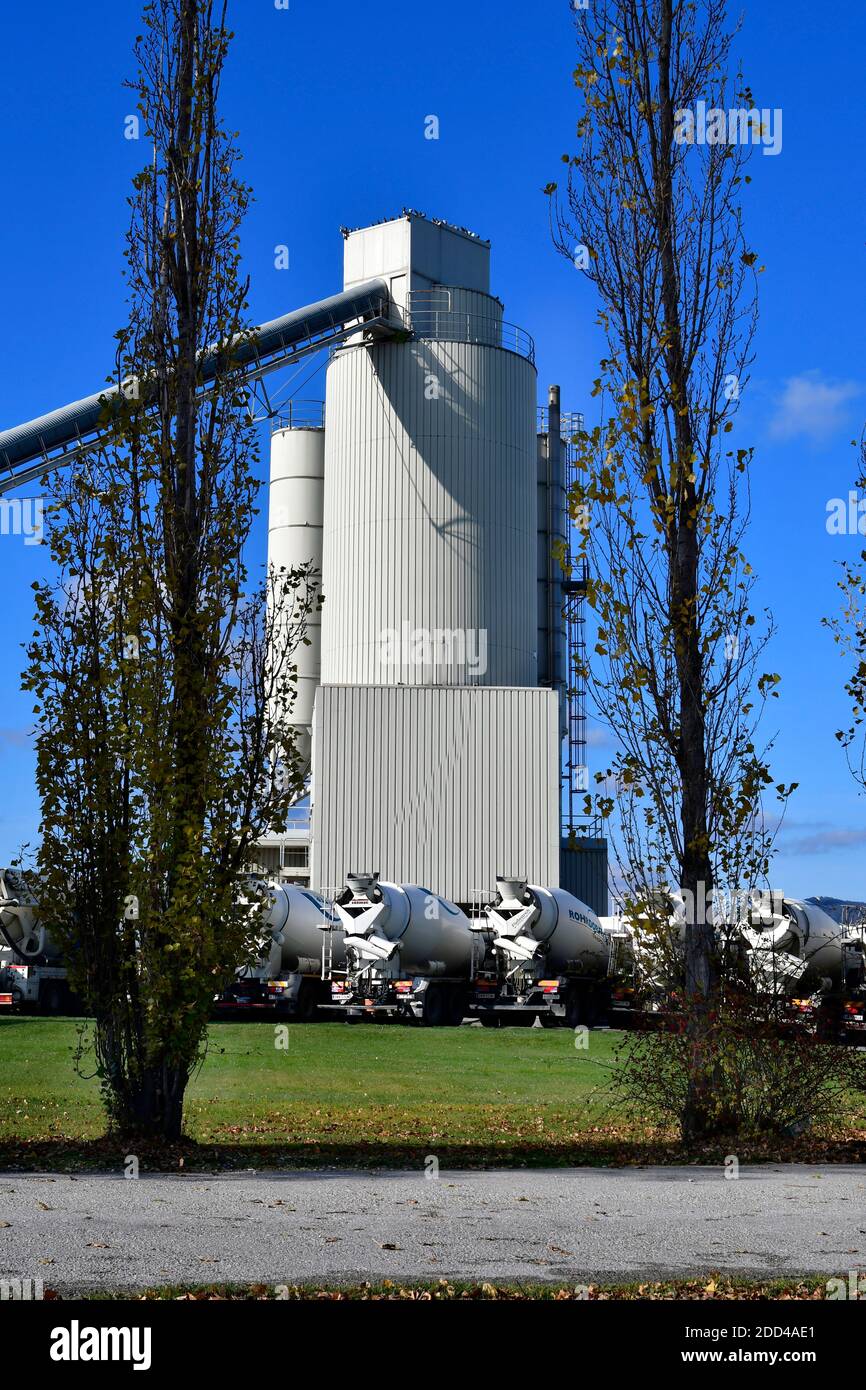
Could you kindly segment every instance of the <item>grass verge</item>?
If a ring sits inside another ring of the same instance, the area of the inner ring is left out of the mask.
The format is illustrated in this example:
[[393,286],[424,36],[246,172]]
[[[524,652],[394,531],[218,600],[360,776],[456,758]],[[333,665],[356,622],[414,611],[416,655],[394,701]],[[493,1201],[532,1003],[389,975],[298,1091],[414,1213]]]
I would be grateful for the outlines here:
[[[595,1030],[583,1051],[568,1030],[462,1028],[433,1030],[366,1024],[291,1025],[280,1035],[267,1023],[213,1025],[203,1065],[189,1088],[185,1121],[188,1139],[179,1145],[134,1145],[142,1170],[223,1170],[314,1167],[416,1167],[433,1153],[444,1168],[637,1165],[653,1163],[723,1163],[731,1148],[722,1140],[686,1151],[673,1135],[618,1110],[609,1092],[620,1034]],[[74,1065],[79,1026],[73,1019],[0,1018],[0,1166],[9,1169],[122,1169],[130,1144],[106,1133],[98,1083],[85,1051],[80,1075]],[[736,1145],[740,1162],[782,1161],[866,1162],[866,1117],[862,1109],[845,1132]]]

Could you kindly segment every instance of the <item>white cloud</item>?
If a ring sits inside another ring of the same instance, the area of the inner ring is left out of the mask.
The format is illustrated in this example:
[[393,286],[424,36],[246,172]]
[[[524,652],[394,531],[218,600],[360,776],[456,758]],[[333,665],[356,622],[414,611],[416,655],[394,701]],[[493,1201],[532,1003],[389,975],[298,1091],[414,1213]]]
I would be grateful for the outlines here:
[[778,399],[769,430],[771,437],[782,440],[804,437],[815,443],[823,442],[846,427],[849,416],[846,404],[862,394],[862,388],[857,382],[823,380],[819,372],[811,371],[786,380],[783,392]]
[[612,739],[609,730],[605,727],[599,724],[593,723],[589,723],[587,728],[586,737],[586,742],[588,747],[604,747],[608,746],[612,743]]
[[5,728],[0,728],[0,740],[13,746],[22,747],[30,746],[32,742],[34,730],[31,728]]
[[808,855],[825,853],[835,850],[843,850],[859,848],[866,843],[866,829],[825,827],[825,823],[818,823],[813,833],[800,836],[790,841],[786,838],[779,851],[787,855]]

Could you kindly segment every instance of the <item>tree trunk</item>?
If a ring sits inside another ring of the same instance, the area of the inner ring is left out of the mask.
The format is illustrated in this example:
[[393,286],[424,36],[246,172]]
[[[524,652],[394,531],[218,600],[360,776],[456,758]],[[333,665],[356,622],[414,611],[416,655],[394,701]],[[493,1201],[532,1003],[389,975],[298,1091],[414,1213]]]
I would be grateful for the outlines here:
[[136,1085],[131,1088],[127,1103],[127,1114],[121,1121],[126,1132],[148,1138],[160,1138],[172,1141],[180,1140],[182,1134],[183,1104],[188,1075],[185,1069],[165,1063],[151,1065],[143,1071]]
[[718,988],[713,925],[707,919],[706,905],[713,885],[707,828],[707,758],[704,710],[705,686],[697,613],[700,564],[695,446],[691,424],[688,374],[683,352],[673,218],[674,113],[670,82],[672,30],[672,0],[662,0],[659,54],[660,156],[656,179],[661,250],[662,291],[667,339],[665,351],[676,411],[676,474],[670,479],[678,505],[667,535],[671,573],[671,619],[675,637],[679,698],[680,746],[677,760],[682,784],[681,821],[682,842],[681,885],[686,902],[694,905],[693,921],[686,921],[685,1000],[690,1057],[690,1072],[681,1128],[686,1140],[701,1137],[712,1124],[713,1059],[711,1045],[712,1016]]

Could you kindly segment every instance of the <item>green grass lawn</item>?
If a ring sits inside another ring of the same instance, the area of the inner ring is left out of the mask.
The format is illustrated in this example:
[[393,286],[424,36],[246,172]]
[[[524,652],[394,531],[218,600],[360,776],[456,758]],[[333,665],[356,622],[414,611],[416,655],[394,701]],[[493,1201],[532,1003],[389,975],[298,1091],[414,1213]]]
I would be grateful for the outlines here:
[[[618,1033],[592,1032],[587,1050],[577,1050],[570,1030],[460,1028],[431,1030],[367,1024],[288,1025],[288,1049],[277,1049],[273,1025],[256,1023],[212,1025],[206,1059],[187,1092],[186,1131],[201,1145],[325,1146],[331,1152],[367,1146],[377,1152],[426,1146],[548,1149],[571,1143],[577,1134],[609,1120],[611,1103],[607,1091]],[[92,1054],[83,1054],[80,1076],[73,1065],[79,1026],[72,1020],[21,1018],[0,1019],[0,1141],[94,1140],[105,1131]]]
[[[643,1119],[622,1113],[610,1088],[622,1033],[592,1031],[587,1050],[577,1050],[571,1030],[501,1029],[427,1029],[369,1024],[287,1025],[288,1049],[277,1048],[272,1023],[213,1024],[206,1057],[187,1094],[184,1145],[150,1146],[141,1161],[151,1167],[415,1166],[434,1153],[444,1166],[721,1162],[730,1150],[723,1138],[686,1153],[674,1134],[655,1131]],[[113,1167],[126,1151],[122,1138],[107,1136],[92,1055],[85,1050],[79,1075],[73,1062],[80,1025],[71,1019],[0,1018],[0,1167]],[[740,1160],[865,1161],[866,1119],[861,1106],[844,1133],[739,1144]]]

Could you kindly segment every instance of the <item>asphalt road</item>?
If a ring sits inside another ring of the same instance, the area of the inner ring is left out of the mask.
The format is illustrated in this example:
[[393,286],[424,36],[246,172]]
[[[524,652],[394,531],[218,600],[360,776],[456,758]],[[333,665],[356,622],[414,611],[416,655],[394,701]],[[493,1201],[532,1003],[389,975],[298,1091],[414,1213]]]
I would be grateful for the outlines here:
[[342,1172],[168,1176],[81,1175],[0,1175],[0,1278],[38,1278],[60,1290],[222,1282],[286,1283],[421,1278],[544,1280],[571,1282],[691,1276],[716,1271],[761,1275],[812,1273],[840,1276],[866,1266],[866,1167],[744,1167],[734,1181],[709,1168],[448,1172],[431,1179],[422,1172]]

